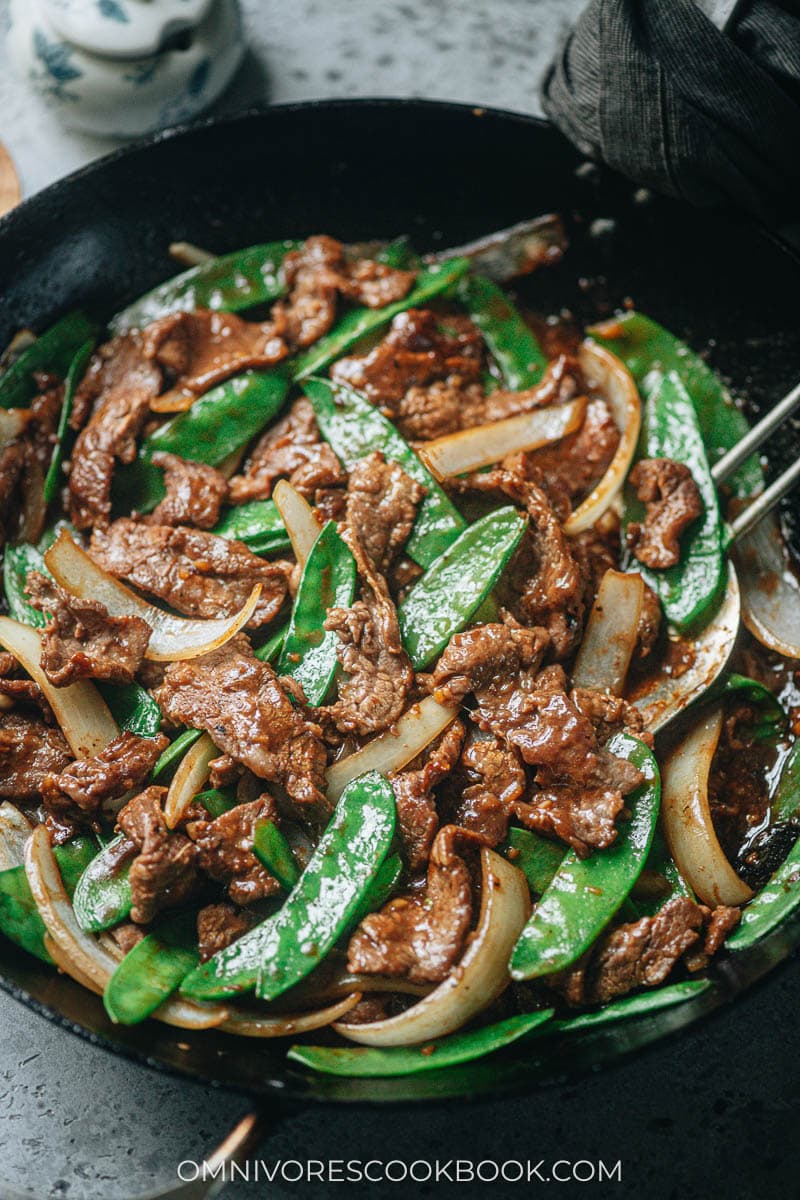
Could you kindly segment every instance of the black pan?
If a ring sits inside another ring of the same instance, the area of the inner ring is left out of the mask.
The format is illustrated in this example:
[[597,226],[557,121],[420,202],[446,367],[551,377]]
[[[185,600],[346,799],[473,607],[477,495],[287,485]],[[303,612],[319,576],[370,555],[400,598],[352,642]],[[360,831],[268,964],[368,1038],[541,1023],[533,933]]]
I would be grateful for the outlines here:
[[[800,377],[800,326],[796,320],[800,262],[784,244],[730,217],[700,213],[638,192],[631,184],[581,163],[574,150],[544,122],[510,114],[440,103],[370,101],[308,104],[276,108],[157,137],[104,159],[37,195],[0,222],[0,346],[22,325],[42,329],[65,310],[79,304],[105,316],[176,270],[165,252],[170,241],[186,239],[218,252],[274,238],[324,231],[350,241],[408,233],[422,250],[459,243],[547,210],[561,211],[568,219],[572,246],[561,265],[529,280],[523,291],[531,306],[547,313],[567,309],[586,319],[633,300],[638,307],[709,353],[709,358],[756,413],[780,397]],[[153,1021],[129,1030],[110,1025],[100,1000],[0,939],[0,986],[46,1016],[109,1049],[169,1070],[278,1099],[393,1102],[507,1093],[597,1065],[678,1029],[724,1003],[782,960],[800,940],[800,925],[789,925],[741,959],[715,966],[716,987],[694,1002],[614,1029],[579,1048],[532,1043],[473,1065],[399,1080],[349,1080],[314,1075],[288,1063],[276,1044],[210,1033],[178,1032]],[[783,438],[785,458],[794,450]]]

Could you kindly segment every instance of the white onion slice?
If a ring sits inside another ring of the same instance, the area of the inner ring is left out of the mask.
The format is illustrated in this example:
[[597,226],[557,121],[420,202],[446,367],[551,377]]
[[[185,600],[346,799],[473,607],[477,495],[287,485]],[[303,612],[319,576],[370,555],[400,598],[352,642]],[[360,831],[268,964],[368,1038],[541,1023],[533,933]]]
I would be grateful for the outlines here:
[[[106,950],[96,938],[80,929],[62,881],[45,826],[40,825],[33,832],[25,849],[25,869],[31,892],[55,953],[51,953],[58,966],[77,981],[101,994],[117,965],[117,958]],[[169,999],[152,1015],[168,1024],[183,1028],[200,1029],[216,1027],[229,1017],[228,1010],[219,1006],[202,1007],[180,999]]]
[[586,399],[581,397],[566,404],[540,408],[508,418],[480,425],[432,440],[419,449],[419,456],[435,476],[441,480],[496,463],[509,454],[533,450],[559,440],[578,429],[585,415]]
[[190,268],[213,261],[217,256],[211,252],[190,242],[184,241],[177,241],[170,244],[168,250],[170,256],[180,264]]
[[531,909],[529,889],[523,873],[490,849],[483,848],[481,852],[482,882],[482,901],[478,925],[462,958],[442,984],[417,1004],[397,1016],[369,1024],[354,1025],[338,1022],[333,1026],[342,1036],[364,1045],[381,1046],[413,1045],[442,1037],[458,1029],[486,1008],[505,988],[510,980],[508,964],[513,947],[528,919]]
[[327,771],[327,797],[335,803],[349,782],[367,772],[375,770],[386,776],[398,770],[414,758],[452,722],[458,710],[453,706],[443,705],[430,696],[407,710],[390,729],[374,738],[359,750],[333,764]]
[[672,751],[662,767],[662,816],[665,835],[673,858],[681,874],[702,901],[710,905],[739,905],[747,902],[753,895],[752,890],[737,875],[725,856],[714,829],[708,797],[708,776],[722,728],[723,714],[722,706],[716,706],[698,720],[691,731]]
[[738,569],[741,588],[743,620],[750,632],[764,645],[782,655],[794,659],[800,658],[800,582],[789,560],[776,516],[768,515],[736,545],[734,554]]
[[103,996],[103,989],[87,976],[82,973],[64,952],[60,946],[49,934],[45,933],[43,943],[46,949],[59,971],[68,976],[85,988],[97,995]]
[[208,778],[210,762],[219,755],[219,751],[208,734],[204,733],[189,749],[181,760],[169,788],[164,807],[165,822],[170,829],[174,829],[185,814],[195,796],[203,787]]
[[30,416],[28,410],[18,409],[0,409],[0,449],[4,448],[24,431]]
[[222,1031],[240,1036],[260,1038],[287,1037],[312,1031],[332,1024],[352,1009],[361,999],[361,993],[352,993],[336,1003],[325,1008],[314,1011],[289,1014],[260,1014],[236,1009],[232,1009],[228,1019],[219,1026]]
[[57,540],[45,555],[45,563],[58,583],[75,596],[101,602],[113,617],[137,616],[145,620],[153,631],[145,658],[154,661],[177,661],[197,657],[223,645],[245,626],[257,604],[261,591],[261,584],[255,585],[243,607],[232,617],[205,619],[186,618],[168,613],[144,600],[96,564],[85,551],[74,542],[66,530],[62,530]]
[[23,862],[25,845],[32,831],[32,826],[23,814],[9,800],[0,804],[0,871],[16,868]]
[[607,471],[591,492],[571,514],[564,526],[565,532],[571,536],[591,528],[609,507],[621,489],[634,456],[641,426],[641,408],[639,394],[632,376],[623,363],[607,349],[587,340],[582,343],[579,352],[579,362],[588,384],[596,389],[608,403],[620,434],[620,441]]
[[90,758],[100,753],[119,733],[118,727],[96,687],[88,680],[79,680],[64,687],[57,688],[52,685],[40,667],[41,635],[37,630],[6,617],[0,617],[0,644],[10,652],[42,690],[71,749],[75,758]]
[[299,565],[303,567],[319,534],[321,527],[308,501],[286,480],[279,480],[273,490],[272,497],[280,513],[290,539],[295,556]]
[[609,569],[603,577],[588,621],[573,672],[573,686],[611,692],[618,697],[622,694],[631,659],[636,645],[644,594],[644,582],[638,573],[624,573]]

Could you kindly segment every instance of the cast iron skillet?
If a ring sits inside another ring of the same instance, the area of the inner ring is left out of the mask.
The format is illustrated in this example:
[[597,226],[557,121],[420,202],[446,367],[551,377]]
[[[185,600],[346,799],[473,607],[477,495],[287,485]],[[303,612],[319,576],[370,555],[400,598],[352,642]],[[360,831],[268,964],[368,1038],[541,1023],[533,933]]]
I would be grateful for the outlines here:
[[[171,240],[185,239],[219,252],[274,238],[328,232],[349,241],[408,233],[422,250],[456,244],[545,211],[557,210],[568,218],[572,247],[561,265],[529,280],[522,292],[533,307],[548,313],[565,308],[586,319],[633,300],[635,305],[703,349],[756,411],[781,397],[800,375],[800,331],[795,318],[800,265],[785,245],[725,216],[704,214],[637,192],[631,184],[581,163],[574,150],[546,123],[507,113],[416,100],[318,103],[276,108],[167,134],[112,155],[45,190],[0,221],[0,346],[21,326],[45,327],[66,309],[80,304],[105,317],[177,269],[165,253]],[[479,1063],[404,1079],[353,1080],[314,1075],[286,1062],[283,1049],[268,1041],[178,1031],[152,1021],[130,1030],[110,1025],[99,999],[0,939],[0,986],[37,1011],[109,1049],[160,1067],[276,1099],[393,1102],[507,1093],[596,1066],[669,1033],[721,1005],[788,955],[800,941],[800,925],[788,925],[749,953],[714,967],[715,987],[697,1000],[643,1020],[621,1024],[580,1047],[533,1042]],[[794,449],[783,441],[787,461]]]

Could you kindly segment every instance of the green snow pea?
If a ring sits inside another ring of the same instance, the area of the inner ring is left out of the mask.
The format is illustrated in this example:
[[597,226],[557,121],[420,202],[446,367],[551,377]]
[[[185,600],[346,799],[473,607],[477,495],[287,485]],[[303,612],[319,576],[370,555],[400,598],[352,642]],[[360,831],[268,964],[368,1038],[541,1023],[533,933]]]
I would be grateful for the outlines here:
[[323,370],[365,336],[378,330],[391,321],[395,315],[411,308],[423,307],[428,301],[450,289],[469,269],[469,259],[455,258],[445,263],[432,265],[420,271],[414,286],[404,298],[377,309],[359,307],[346,312],[328,334],[322,337],[292,362],[292,378],[301,381]]
[[797,816],[800,808],[800,739],[796,739],[782,765],[780,776],[771,803],[771,812],[772,822],[787,820]]
[[[30,890],[24,866],[19,866],[0,872],[0,931],[13,942],[45,962],[52,962],[44,944],[45,928]],[[66,845],[54,847],[54,855],[67,893],[72,897],[80,876],[88,864],[98,852],[97,842],[92,837],[77,837]]]
[[150,694],[138,684],[134,683],[119,685],[98,681],[96,685],[107,704],[121,730],[129,731],[143,737],[154,737],[160,732],[162,716],[160,708]]
[[278,658],[282,649],[288,630],[288,624],[276,631],[264,644],[254,651],[256,658],[263,662],[268,662],[274,665]]
[[381,246],[374,255],[375,260],[397,269],[419,269],[422,265],[422,260],[413,247],[410,241],[404,234]]
[[348,471],[352,469],[359,460],[375,450],[381,450],[388,460],[398,463],[408,474],[427,489],[427,494],[420,507],[415,525],[406,545],[406,552],[419,565],[426,569],[466,527],[465,521],[430,473],[395,427],[367,400],[348,387],[322,378],[312,378],[304,382],[304,390],[313,407],[320,430]]
[[399,853],[392,853],[384,861],[376,872],[359,907],[351,920],[350,927],[355,928],[368,915],[379,910],[388,901],[395,889],[403,872],[403,863]]
[[414,668],[421,671],[440,654],[454,634],[465,627],[491,593],[522,538],[527,522],[511,505],[487,514],[471,525],[435,560],[415,583],[397,610],[402,643]]
[[597,938],[624,902],[644,866],[652,841],[660,804],[660,776],[655,758],[645,745],[629,734],[619,733],[610,740],[607,748],[616,755],[629,760],[645,774],[645,781],[625,801],[632,814],[630,821],[621,827],[617,839],[611,847],[582,860],[572,850],[566,854],[555,876],[536,906],[513,951],[510,963],[512,978],[529,979],[553,974],[572,965]]
[[261,999],[274,999],[309,974],[323,959],[350,922],[378,868],[386,857],[395,830],[395,801],[389,781],[372,771],[351,782],[342,794],[326,830],[303,873],[281,909],[191,973],[180,987],[185,996],[200,1000],[239,995],[251,991],[257,985]]
[[533,894],[540,895],[545,892],[555,876],[565,856],[565,847],[561,844],[543,838],[531,831],[517,827],[510,827],[506,841],[498,849],[512,864],[523,872]]
[[333,682],[338,666],[337,647],[340,643],[336,633],[324,630],[323,625],[329,609],[335,607],[350,608],[355,592],[357,571],[353,554],[338,533],[335,521],[328,521],[315,540],[303,570],[277,668],[278,675],[290,676],[302,686],[308,704],[315,707],[323,703]]
[[170,278],[138,299],[111,319],[108,326],[115,335],[135,328],[139,328],[176,311],[191,311],[199,308],[235,312],[279,298],[285,291],[281,268],[286,254],[302,247],[300,241],[284,240],[244,248],[212,259]]
[[681,1004],[707,992],[714,986],[711,980],[689,980],[631,996],[607,1005],[596,1011],[565,1018],[557,1018],[533,1034],[533,1038],[565,1036],[593,1033],[617,1022],[641,1016],[648,1016],[664,1009]]
[[288,842],[274,823],[268,819],[256,824],[253,836],[253,852],[265,869],[289,892],[294,887],[300,875],[300,871]]
[[138,1024],[149,1016],[176,991],[182,980],[199,962],[197,942],[196,917],[195,913],[179,913],[165,918],[124,956],[106,985],[103,998],[105,1009],[113,1022],[128,1025]]
[[[653,371],[642,383],[645,400],[638,458],[666,457],[687,464],[702,496],[704,512],[682,536],[680,563],[664,570],[652,570],[636,562],[636,568],[659,596],[666,616],[681,631],[689,630],[704,622],[724,592],[727,576],[727,569],[722,549],[720,516],[716,488],[712,479],[694,407],[691,399],[677,373],[661,374]],[[625,508],[623,527],[644,517],[644,508],[629,485],[625,488]]]
[[554,1009],[545,1009],[508,1018],[489,1026],[449,1035],[428,1044],[406,1047],[377,1048],[356,1046],[332,1047],[293,1045],[288,1052],[288,1058],[302,1065],[327,1074],[358,1077],[385,1077],[406,1075],[449,1067],[471,1061],[502,1049],[542,1026],[552,1018]]
[[17,545],[7,545],[4,552],[3,573],[4,590],[10,616],[16,621],[41,629],[47,622],[46,616],[31,605],[25,592],[28,576],[36,570],[49,577],[42,555],[35,546],[27,543],[21,543]]
[[187,751],[202,735],[202,730],[186,729],[166,748],[157,761],[152,771],[151,782],[159,782],[172,773]]
[[82,312],[76,311],[66,315],[42,334],[10,364],[0,378],[0,408],[18,408],[27,407],[38,392],[33,373],[42,371],[53,374],[62,380],[66,378],[75,355],[87,340],[95,338],[98,326]]
[[243,542],[255,553],[265,555],[280,553],[291,549],[291,543],[279,512],[272,499],[254,501],[228,509],[212,532],[219,536]]
[[239,802],[236,795],[236,791],[234,787],[223,789],[211,789],[198,793],[195,798],[207,811],[212,819],[215,819],[237,806]]
[[217,466],[252,440],[279,412],[286,398],[290,381],[280,367],[267,371],[248,370],[211,389],[193,403],[191,407],[168,420],[142,442],[136,462],[120,467],[114,473],[115,499],[118,508],[127,512],[134,508],[142,512],[150,511],[164,496],[163,472],[149,461],[155,451],[167,451],[189,460]]
[[71,439],[68,424],[72,408],[75,391],[85,372],[95,344],[94,338],[90,338],[81,345],[72,360],[65,381],[64,398],[57,428],[55,445],[43,486],[45,503],[49,505],[55,499],[60,488],[64,482],[62,467],[66,455],[67,447]]
[[535,386],[540,380],[547,365],[547,359],[535,336],[501,288],[490,279],[479,275],[470,275],[461,280],[458,290],[458,299],[464,304],[473,323],[479,328],[490,351],[500,370],[506,388],[515,391]]
[[787,716],[778,700],[770,690],[758,681],[734,672],[722,674],[708,691],[696,703],[724,700],[733,695],[738,695],[751,702],[759,708],[760,714],[757,723],[749,728],[748,732],[756,741],[777,740],[786,728]]
[[[628,312],[617,319],[589,330],[595,339],[605,345],[622,359],[640,386],[652,371],[676,372],[693,401],[709,460],[713,464],[748,432],[749,426],[745,417],[735,406],[728,391],[710,367],[692,349],[650,318],[636,312]],[[755,454],[743,464],[725,483],[739,497],[751,496],[763,487],[763,475],[758,458]]]
[[77,882],[73,899],[73,905],[77,921],[81,928],[88,932],[99,932],[119,924],[129,916],[132,904],[129,875],[133,854],[120,861],[120,848],[125,839],[124,834],[119,834],[108,843],[85,868]]
[[644,870],[662,877],[665,882],[664,889],[657,894],[629,896],[627,902],[632,908],[632,919],[655,915],[669,900],[681,896],[694,899],[693,893],[681,875],[670,853],[659,823],[657,823],[650,849],[645,865]]

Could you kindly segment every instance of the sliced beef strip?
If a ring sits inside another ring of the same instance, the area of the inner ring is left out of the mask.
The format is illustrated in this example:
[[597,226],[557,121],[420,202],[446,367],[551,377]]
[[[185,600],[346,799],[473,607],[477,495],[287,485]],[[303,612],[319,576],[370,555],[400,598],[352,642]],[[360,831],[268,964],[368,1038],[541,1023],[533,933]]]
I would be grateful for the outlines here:
[[631,523],[627,530],[628,545],[635,557],[646,566],[656,569],[663,569],[676,565],[680,560],[680,538],[687,527],[703,513],[704,507],[700,493],[688,467],[684,464],[665,458],[639,460],[630,473],[629,480],[639,500],[645,504],[645,521]]
[[51,708],[42,690],[34,680],[22,674],[22,669],[16,659],[8,652],[0,651],[0,696],[5,696],[15,705],[36,708],[46,725],[54,726],[56,721]]
[[146,621],[136,616],[112,617],[101,602],[75,597],[39,572],[33,572],[29,577],[26,589],[31,605],[49,618],[42,635],[41,667],[50,681],[57,687],[65,686],[81,678],[93,678],[120,684],[131,683],[141,666],[152,632]]
[[115,462],[130,463],[135,459],[137,438],[149,414],[150,402],[159,394],[162,384],[161,368],[145,354],[141,336],[134,332],[116,338],[100,347],[77,391],[71,419],[72,428],[79,428],[88,414],[88,422],[79,434],[72,452],[69,480],[69,516],[79,530],[108,525],[111,509],[111,486]]
[[635,652],[635,657],[640,660],[648,657],[658,642],[661,625],[662,615],[661,603],[657,594],[648,584],[644,584],[644,590],[642,608],[637,631],[637,640]]
[[253,920],[250,914],[229,903],[224,902],[205,906],[198,912],[197,919],[198,942],[200,962],[206,962],[220,951],[228,947],[252,927]]
[[449,773],[457,763],[465,734],[465,728],[461,721],[455,720],[436,740],[400,772],[392,776],[390,780],[395,797],[399,833],[406,862],[411,872],[420,869],[428,860],[431,848],[439,823],[433,790]]
[[484,844],[479,836],[454,826],[444,826],[436,836],[431,853],[426,886],[423,892],[400,897],[391,901],[380,912],[366,917],[350,940],[348,951],[348,970],[355,973],[378,974],[419,983],[438,983],[446,977],[463,952],[473,916],[473,902],[470,870],[463,854]]
[[144,783],[160,755],[170,742],[164,734],[149,738],[125,731],[112,740],[97,756],[73,762],[59,773],[50,773],[43,782],[42,793],[46,809],[56,817],[78,815],[91,821],[99,817],[101,806],[106,802],[118,799]]
[[306,397],[300,397],[292,406],[288,413],[264,433],[250,453],[243,472],[230,480],[229,493],[231,503],[240,504],[257,499],[269,498],[278,479],[285,478],[303,495],[316,502],[320,493],[344,485],[346,474],[332,449],[320,439],[312,408]]
[[557,444],[524,453],[526,476],[538,483],[547,493],[553,486],[566,492],[572,507],[586,496],[605,474],[619,445],[620,435],[607,402],[598,396],[589,400],[581,427],[574,433],[562,439]]
[[278,821],[278,815],[275,801],[265,793],[260,799],[236,806],[213,821],[193,821],[188,831],[199,851],[198,864],[214,880],[226,884],[230,899],[241,906],[277,894],[282,886],[260,863],[253,852],[253,839],[256,823],[265,820]]
[[206,532],[187,528],[145,524],[121,517],[107,529],[94,531],[90,548],[91,557],[109,573],[163,600],[179,612],[195,617],[210,618],[234,615],[244,604],[255,584],[262,584],[262,591],[247,628],[257,628],[271,621],[278,613],[287,594],[288,580],[294,564],[280,560],[269,562],[252,553],[243,543]]
[[227,496],[228,482],[220,472],[208,465],[183,459],[176,455],[162,451],[152,454],[150,460],[154,466],[163,469],[166,495],[147,519],[148,523],[165,526],[187,525],[204,530],[213,528],[218,522],[221,508]]
[[146,935],[146,931],[132,921],[128,921],[110,930],[111,937],[120,949],[126,955],[140,943]]
[[281,785],[302,814],[317,820],[331,809],[325,795],[325,772],[327,757],[320,727],[305,717],[300,708],[293,705],[269,664],[257,660],[245,635],[238,635],[223,646],[208,654],[188,661],[170,663],[155,698],[170,721],[208,731],[219,748],[253,772],[258,778]]
[[[28,419],[24,432],[18,442],[23,448],[22,470],[18,480],[18,510],[14,515],[16,519],[15,540],[32,543],[38,542],[44,531],[46,508],[43,494],[45,478],[52,456],[56,439],[56,431],[64,397],[64,384],[53,376],[38,371],[34,376],[38,391],[26,411]],[[0,512],[7,512],[6,506],[0,506]]]
[[24,473],[26,457],[25,445],[22,439],[16,439],[0,449],[0,545],[16,535],[18,519],[18,486]]
[[472,729],[466,741],[455,777],[455,803],[452,813],[452,822],[477,833],[491,846],[496,846],[507,837],[509,818],[517,812],[515,806],[526,790],[526,775],[518,751],[491,733],[484,733]]
[[131,918],[138,924],[147,925],[162,909],[178,906],[192,897],[200,884],[197,869],[198,850],[185,834],[168,830],[163,814],[163,805],[167,788],[151,786],[129,801],[118,814],[117,825],[138,851],[131,865],[129,875],[132,897]]
[[28,713],[0,711],[0,799],[24,802],[37,801],[41,796],[45,778],[62,773],[73,759],[70,749],[59,729],[49,726],[38,716]]
[[350,529],[356,533],[367,558],[376,572],[385,575],[402,549],[414,525],[418,507],[425,495],[425,489],[408,475],[398,464],[387,462],[381,452],[375,451],[358,462],[350,475],[347,488],[346,517]]

